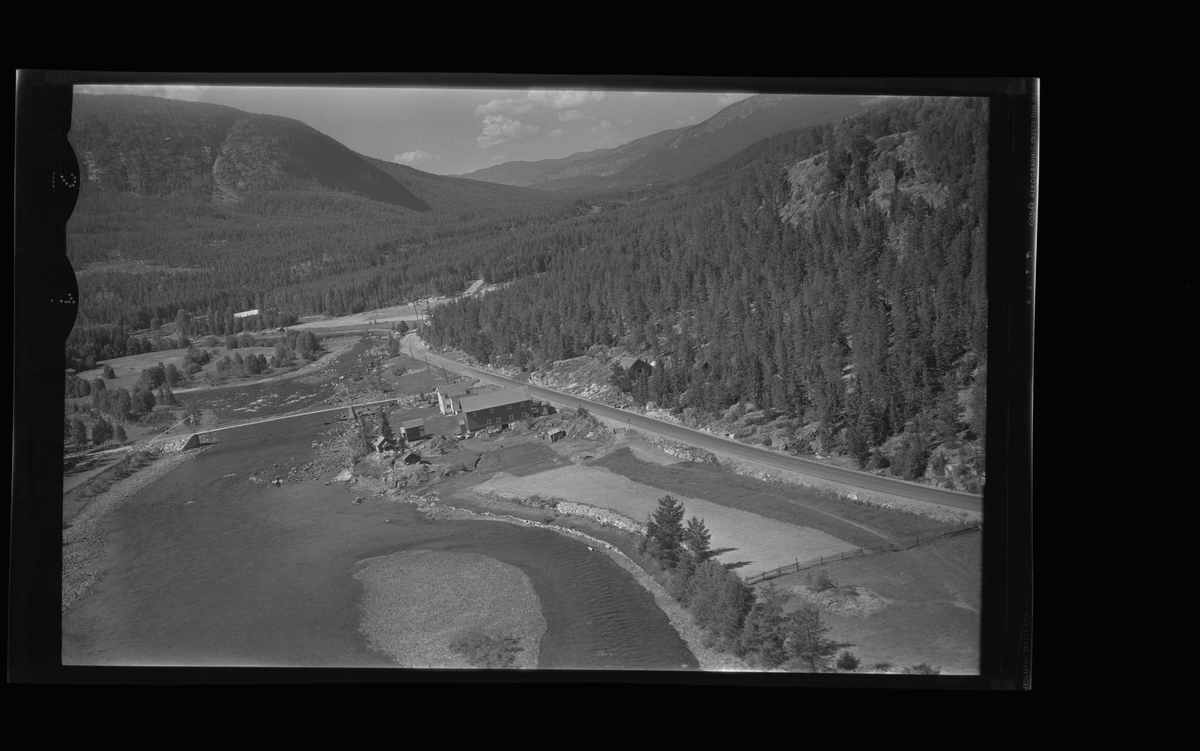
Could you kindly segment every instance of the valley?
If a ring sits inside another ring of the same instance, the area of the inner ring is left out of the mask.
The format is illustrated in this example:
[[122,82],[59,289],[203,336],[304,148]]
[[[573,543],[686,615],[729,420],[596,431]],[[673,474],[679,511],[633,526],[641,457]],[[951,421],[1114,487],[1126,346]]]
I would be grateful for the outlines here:
[[[78,271],[80,310],[65,346],[62,655],[64,665],[844,673],[977,675],[979,668],[987,393],[986,100],[749,95],[697,123],[564,158],[507,162],[463,175],[435,175],[408,165],[441,157],[411,148],[391,162],[360,154],[302,121],[220,105],[121,95],[77,95],[71,142],[80,160],[83,190],[67,228],[68,259]],[[577,91],[479,102],[480,150],[584,121]],[[519,122],[539,101],[549,119],[542,128]]]

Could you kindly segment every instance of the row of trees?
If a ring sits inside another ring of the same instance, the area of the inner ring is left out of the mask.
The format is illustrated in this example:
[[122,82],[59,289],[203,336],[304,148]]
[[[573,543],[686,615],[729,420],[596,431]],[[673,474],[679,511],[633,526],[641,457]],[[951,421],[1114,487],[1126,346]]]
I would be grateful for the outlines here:
[[[196,345],[188,335],[177,333],[167,336],[152,331],[149,335],[134,334],[127,325],[104,325],[87,327],[77,326],[68,337],[66,344],[66,366],[79,370],[93,369],[98,362],[131,355],[192,347]],[[205,347],[217,347],[223,342],[227,349],[243,347],[261,346],[262,341],[277,341],[277,336],[257,337],[248,331],[238,333],[227,333],[220,338],[215,334],[204,335],[201,341]]]
[[[111,440],[121,444],[128,440],[124,427],[119,424],[115,425],[101,416],[92,428],[91,435],[91,440],[94,445],[100,446]],[[70,420],[67,430],[67,436],[77,444],[83,446],[87,445],[89,438],[87,426],[80,418],[75,417]]]
[[[684,525],[684,505],[672,496],[663,496],[647,521],[647,531],[641,542],[641,552],[652,556],[663,568],[668,578],[668,591],[682,604],[690,610],[705,633],[708,644],[747,660],[752,665],[765,668],[781,667],[817,672],[829,669],[838,650],[846,646],[828,638],[829,627],[822,623],[819,613],[814,607],[807,605],[785,614],[786,597],[770,584],[757,595],[739,576],[717,560],[710,546],[711,535],[702,520],[694,516]],[[858,661],[847,651],[837,665],[842,669],[853,669]]]

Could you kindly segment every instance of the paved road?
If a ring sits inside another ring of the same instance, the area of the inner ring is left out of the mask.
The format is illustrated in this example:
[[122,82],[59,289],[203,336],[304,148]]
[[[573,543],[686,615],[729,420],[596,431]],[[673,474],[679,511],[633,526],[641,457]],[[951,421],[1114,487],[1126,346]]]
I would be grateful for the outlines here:
[[429,352],[423,348],[413,332],[405,337],[403,344],[411,347],[416,357],[427,357],[429,362],[459,373],[466,373],[491,383],[504,386],[527,386],[534,397],[573,409],[582,406],[599,416],[626,423],[632,427],[676,441],[783,469],[876,492],[973,511],[983,511],[983,499],[979,496],[841,468],[802,458],[781,454],[623,410],[582,398],[512,380],[490,372],[469,367]]

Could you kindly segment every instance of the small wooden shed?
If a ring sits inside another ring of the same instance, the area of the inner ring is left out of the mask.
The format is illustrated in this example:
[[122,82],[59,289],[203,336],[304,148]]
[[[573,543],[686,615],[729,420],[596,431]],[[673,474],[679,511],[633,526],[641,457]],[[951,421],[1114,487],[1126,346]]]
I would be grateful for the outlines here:
[[395,443],[393,439],[390,439],[385,436],[378,436],[373,440],[372,445],[376,452],[381,453],[391,450],[395,447]]
[[412,441],[419,440],[425,437],[424,430],[424,419],[416,419],[402,423],[401,427],[401,431],[406,441]]

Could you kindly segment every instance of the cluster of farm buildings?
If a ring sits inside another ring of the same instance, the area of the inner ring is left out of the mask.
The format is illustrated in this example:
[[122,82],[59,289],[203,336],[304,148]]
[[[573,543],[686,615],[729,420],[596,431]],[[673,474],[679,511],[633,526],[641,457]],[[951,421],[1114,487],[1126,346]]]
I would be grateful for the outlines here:
[[[434,393],[441,415],[459,415],[459,435],[466,436],[481,431],[504,429],[516,422],[550,413],[548,405],[533,400],[526,386],[477,393],[475,387],[465,380],[437,387]],[[425,439],[424,420],[417,419],[402,423],[399,439],[409,442]],[[632,375],[649,375],[654,365],[639,358],[625,357],[620,360],[620,366]],[[565,436],[562,429],[546,434],[553,442]],[[376,450],[383,450],[381,438],[376,440]]]

